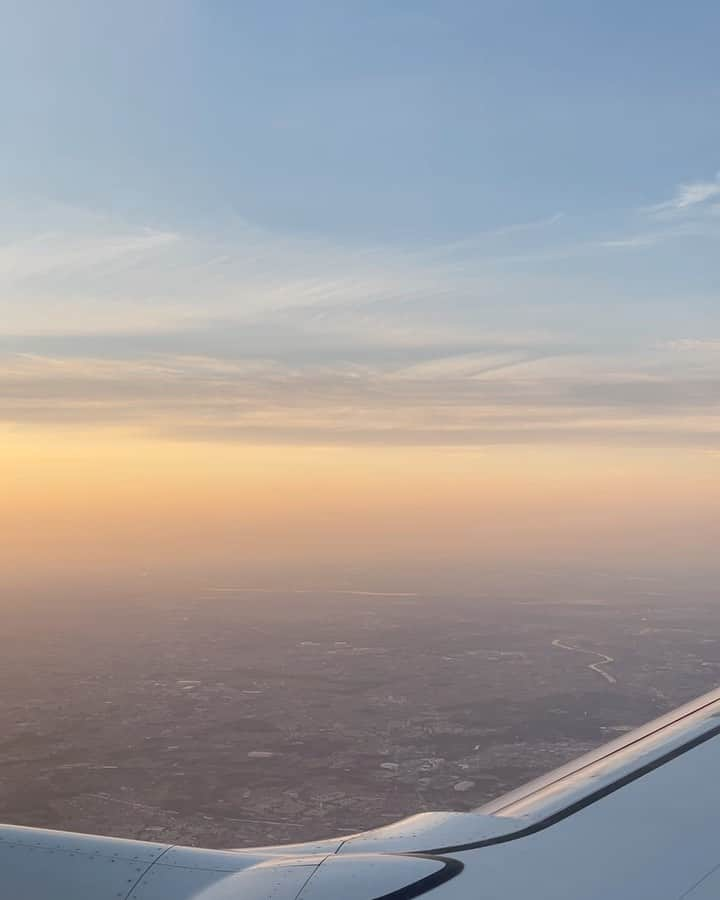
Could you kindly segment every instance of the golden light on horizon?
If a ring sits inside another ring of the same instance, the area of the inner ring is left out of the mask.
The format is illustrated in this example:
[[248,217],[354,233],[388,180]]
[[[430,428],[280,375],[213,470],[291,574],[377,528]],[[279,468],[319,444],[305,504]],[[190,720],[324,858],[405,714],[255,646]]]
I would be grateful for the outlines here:
[[151,564],[171,567],[253,565],[273,571],[301,563],[305,566],[373,564],[380,566],[423,564],[455,565],[469,572],[490,563],[522,566],[530,561],[583,559],[594,565],[609,559],[664,564],[669,553],[676,561],[707,562],[714,558],[712,537],[720,491],[717,457],[692,450],[658,451],[569,447],[414,448],[271,446],[150,440],[123,432],[17,429],[3,436],[0,484],[2,489],[1,558],[5,572],[88,566],[113,571]]

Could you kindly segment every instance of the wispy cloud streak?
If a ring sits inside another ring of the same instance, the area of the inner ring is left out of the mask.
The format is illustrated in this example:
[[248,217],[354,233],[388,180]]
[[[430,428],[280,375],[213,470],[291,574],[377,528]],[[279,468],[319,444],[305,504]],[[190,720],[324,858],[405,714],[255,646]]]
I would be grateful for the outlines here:
[[700,207],[707,211],[709,201],[720,197],[720,174],[714,180],[689,182],[678,185],[674,195],[671,199],[654,205],[647,208],[647,212],[654,214],[676,215],[694,212]]
[[204,440],[298,443],[474,444],[582,440],[610,443],[632,442],[673,444],[720,439],[717,398],[720,393],[720,365],[700,372],[689,366],[683,374],[673,370],[662,351],[630,368],[619,359],[498,352],[480,353],[415,365],[288,365],[275,360],[225,361],[199,357],[170,357],[134,362],[93,359],[62,360],[35,356],[5,357],[0,368],[0,419],[6,423],[130,427],[151,435]]
[[[478,253],[477,236],[447,246],[346,246],[325,238],[277,235],[238,221],[218,235],[191,235],[84,220],[64,230],[57,226],[0,245],[0,420],[8,424],[127,427],[159,435],[198,439],[300,442],[472,443],[552,440],[708,442],[717,433],[720,366],[707,323],[708,297],[695,302],[687,290],[659,302],[650,290],[634,293],[622,265],[637,251],[664,254],[656,260],[665,266],[673,237],[716,234],[708,214],[720,182],[697,182],[680,186],[672,200],[653,209],[677,210],[677,218],[643,212],[643,230],[631,211],[612,229],[589,232],[560,214],[487,232],[488,252]],[[680,315],[685,337],[676,337]]]

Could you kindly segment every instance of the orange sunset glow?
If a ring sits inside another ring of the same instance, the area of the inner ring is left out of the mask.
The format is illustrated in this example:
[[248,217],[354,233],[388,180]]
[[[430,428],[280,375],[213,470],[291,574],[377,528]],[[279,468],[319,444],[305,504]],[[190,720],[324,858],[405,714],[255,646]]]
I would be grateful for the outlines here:
[[539,566],[543,564],[619,568],[713,566],[715,553],[714,520],[720,495],[715,455],[686,449],[672,452],[535,446],[474,448],[247,446],[225,443],[159,441],[122,433],[64,431],[39,428],[6,433],[3,441],[1,558],[8,577],[30,572],[36,577],[75,570],[126,574],[151,569],[176,575],[221,572],[227,577],[263,576],[274,587],[313,577],[327,587],[343,568],[363,567],[355,586],[376,589],[408,579],[415,588],[414,571],[453,570],[456,579],[469,585],[497,565]]

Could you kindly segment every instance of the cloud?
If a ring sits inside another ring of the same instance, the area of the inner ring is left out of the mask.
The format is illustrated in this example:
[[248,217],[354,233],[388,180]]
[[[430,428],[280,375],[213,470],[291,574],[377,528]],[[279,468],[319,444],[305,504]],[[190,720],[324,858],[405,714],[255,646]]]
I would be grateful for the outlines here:
[[643,208],[638,211],[646,218],[646,225],[652,223],[653,229],[638,232],[631,221],[624,224],[626,231],[617,237],[595,240],[585,245],[589,248],[608,249],[648,249],[678,238],[719,238],[720,234],[716,221],[720,204],[709,202],[720,196],[720,175],[713,181],[700,181],[684,183],[677,186],[674,196],[669,200]]
[[720,180],[716,179],[715,181],[709,182],[698,182],[680,185],[678,189],[675,197],[670,203],[675,209],[686,209],[711,199],[720,195]]
[[716,353],[720,353],[720,338],[684,338],[665,342],[663,346],[671,350],[686,352],[701,353],[705,352]]
[[655,214],[681,214],[695,211],[697,207],[704,206],[706,210],[708,206],[707,201],[720,197],[720,173],[712,181],[699,181],[683,183],[676,188],[674,196],[669,200],[646,208],[646,211]]
[[520,235],[548,228],[559,223],[565,218],[565,214],[560,211],[549,216],[525,222],[514,223],[485,230],[468,238],[444,244],[434,249],[433,253],[440,254],[458,252],[466,252],[479,249],[492,238],[501,238]]
[[46,233],[0,245],[0,285],[6,290],[14,283],[50,275],[55,278],[79,271],[84,272],[122,260],[127,265],[140,258],[176,243],[180,239],[177,234],[145,228],[134,232],[119,232],[109,235]]
[[[325,238],[273,234],[240,221],[228,225],[220,234],[186,235],[160,229],[122,227],[105,220],[82,220],[63,230],[56,221],[37,235],[17,236],[0,247],[0,419],[8,424],[121,427],[174,438],[302,443],[372,442],[453,444],[554,441],[711,443],[717,427],[720,362],[707,344],[667,343],[681,322],[685,334],[703,333],[709,306],[701,284],[679,296],[655,296],[652,285],[633,295],[644,279],[627,280],[621,255],[615,282],[609,275],[614,248],[643,248],[696,228],[694,221],[658,222],[640,232],[618,228],[618,236],[579,235],[572,243],[559,243],[555,217],[502,230],[512,245],[534,242],[525,252],[479,257],[474,244],[444,257],[442,248],[347,246]],[[570,264],[524,270],[520,266],[564,260]]]
[[188,321],[253,318],[296,309],[309,311],[430,300],[440,304],[445,296],[469,298],[497,287],[499,279],[480,265],[461,259],[437,260],[412,248],[355,247],[320,238],[274,234],[239,221],[232,223],[219,235],[190,235],[150,229],[118,229],[112,222],[70,223],[67,229],[49,231],[0,244],[0,334],[130,331],[182,329]]
[[717,399],[720,394],[720,371],[676,373],[650,357],[630,370],[619,360],[600,357],[511,352],[498,349],[493,353],[481,352],[411,364],[336,362],[329,364],[295,364],[271,359],[225,360],[195,356],[153,358],[141,360],[66,359],[16,355],[3,358],[0,371],[0,420],[11,425],[27,425],[128,427],[152,436],[194,440],[314,444],[368,443],[449,445],[588,441],[595,443],[711,446],[720,440]]
[[652,247],[671,236],[666,232],[653,232],[655,233],[635,234],[620,238],[603,240],[595,242],[593,246],[608,248],[641,248]]
[[[571,230],[553,227],[567,219],[559,213],[543,219],[488,230],[486,234],[449,244],[349,245],[327,237],[274,233],[241,220],[226,221],[215,233],[187,234],[166,229],[124,225],[96,216],[60,210],[41,223],[39,234],[28,232],[0,244],[0,342],[65,334],[80,344],[82,334],[104,334],[114,346],[137,335],[137,345],[148,346],[154,334],[160,352],[171,352],[174,334],[178,350],[213,354],[224,338],[213,323],[245,323],[247,335],[274,332],[279,341],[295,339],[298,352],[316,343],[328,316],[327,343],[345,333],[337,345],[344,347],[353,328],[352,342],[390,345],[394,353],[401,345],[454,343],[458,351],[477,340],[479,332],[517,332],[521,315],[536,332],[565,328],[554,311],[562,307],[565,318],[585,319],[584,311],[595,307],[598,320],[608,300],[594,284],[610,278],[607,255],[619,250],[647,250],[679,233],[694,233],[689,221],[638,232],[622,223],[607,237],[587,233],[587,224],[574,219]],[[626,286],[619,283],[610,289],[617,298]],[[199,335],[202,342],[194,347],[188,335]]]

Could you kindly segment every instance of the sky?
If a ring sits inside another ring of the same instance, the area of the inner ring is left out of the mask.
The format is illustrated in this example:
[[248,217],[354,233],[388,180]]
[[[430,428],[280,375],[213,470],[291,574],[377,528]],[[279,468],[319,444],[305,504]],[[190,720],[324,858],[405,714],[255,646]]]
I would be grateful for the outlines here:
[[316,576],[324,565],[379,581],[422,563],[473,577],[486,566],[543,563],[713,569],[720,458],[720,253],[720,69],[716,49],[720,10],[713,2],[463,2],[261,2],[0,0],[0,436],[5,570],[141,569],[190,560],[206,573],[248,566],[269,578],[304,563]]

